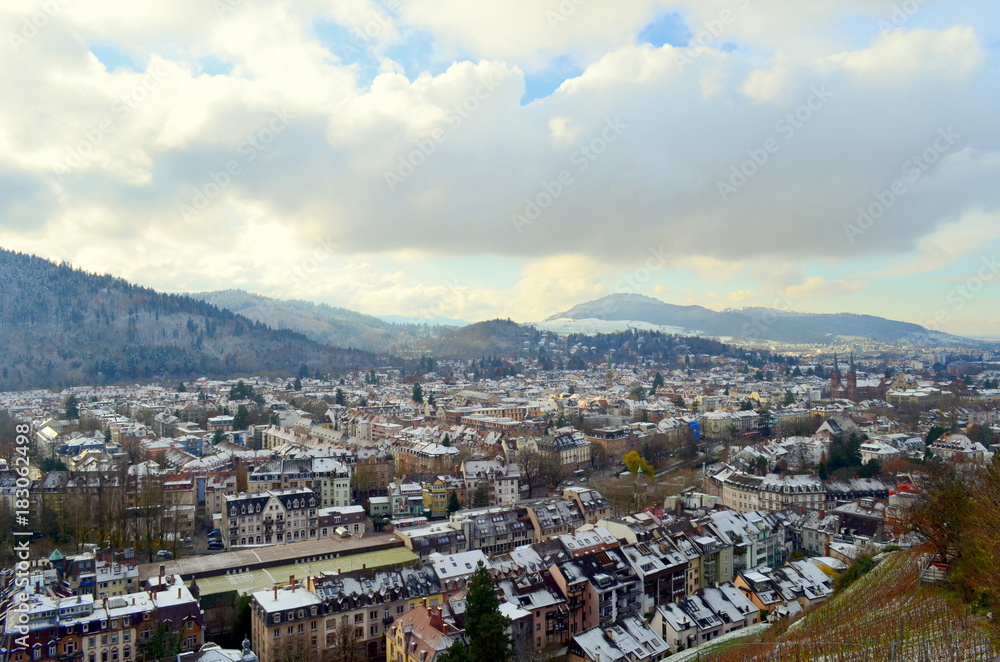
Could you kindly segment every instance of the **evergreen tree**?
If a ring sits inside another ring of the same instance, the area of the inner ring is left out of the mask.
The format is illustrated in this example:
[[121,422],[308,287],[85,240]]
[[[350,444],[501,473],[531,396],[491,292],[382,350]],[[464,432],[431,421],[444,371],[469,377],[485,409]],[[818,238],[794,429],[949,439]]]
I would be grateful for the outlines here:
[[450,494],[447,509],[448,514],[453,513],[461,509],[461,504],[458,498],[457,492],[453,490]]
[[657,372],[654,377],[651,388],[650,395],[655,395],[657,389],[664,385],[664,381],[661,373]]
[[302,387],[302,382],[300,378],[298,377],[297,376],[293,383],[293,390],[297,391],[301,391]]
[[477,508],[485,507],[489,505],[489,495],[485,486],[481,484],[474,490],[472,497],[472,507]]
[[242,430],[246,429],[249,416],[249,412],[246,406],[242,404],[240,404],[233,420],[233,430]]
[[487,568],[480,561],[469,582],[466,607],[466,633],[469,639],[469,662],[508,662],[514,658],[513,643],[508,631],[511,621],[500,613],[494,582]]
[[412,398],[415,402],[419,403],[423,403],[424,400],[423,395],[422,388],[419,383],[414,384],[412,391]]
[[468,662],[470,661],[468,648],[464,642],[460,640],[456,640],[453,644],[446,649],[435,658],[437,662]]
[[76,396],[71,394],[65,399],[65,418],[69,420],[78,419],[79,417],[78,400]]
[[338,388],[335,394],[335,404],[340,406],[344,406],[345,402],[345,397],[344,393],[342,389]]

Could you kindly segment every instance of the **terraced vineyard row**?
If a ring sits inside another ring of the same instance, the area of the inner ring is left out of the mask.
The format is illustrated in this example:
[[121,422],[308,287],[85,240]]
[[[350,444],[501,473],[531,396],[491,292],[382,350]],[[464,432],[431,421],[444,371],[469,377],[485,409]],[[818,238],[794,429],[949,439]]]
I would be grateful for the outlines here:
[[997,632],[985,617],[973,614],[958,600],[940,589],[921,587],[916,583],[921,559],[915,554],[897,552],[887,556],[867,574],[848,588],[838,593],[826,604],[786,628],[772,628],[757,639],[701,656],[704,662],[991,662],[998,657]]

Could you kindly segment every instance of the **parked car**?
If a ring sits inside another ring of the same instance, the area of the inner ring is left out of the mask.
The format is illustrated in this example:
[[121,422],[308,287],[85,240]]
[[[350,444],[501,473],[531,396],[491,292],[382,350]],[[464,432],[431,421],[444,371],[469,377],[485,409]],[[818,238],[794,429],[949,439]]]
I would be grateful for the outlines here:
[[173,555],[169,550],[157,550],[156,557],[159,560],[171,560],[173,557]]
[[220,540],[213,540],[208,543],[208,550],[221,550],[225,549],[224,543]]

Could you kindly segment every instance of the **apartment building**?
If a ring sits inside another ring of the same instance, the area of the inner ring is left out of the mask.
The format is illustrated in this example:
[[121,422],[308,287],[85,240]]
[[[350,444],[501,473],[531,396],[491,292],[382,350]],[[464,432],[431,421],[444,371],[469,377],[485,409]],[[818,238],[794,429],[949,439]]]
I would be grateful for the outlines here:
[[434,573],[422,566],[392,570],[365,571],[323,578],[307,578],[302,586],[291,577],[288,586],[253,593],[251,600],[251,632],[260,662],[281,662],[292,655],[314,651],[319,662],[336,662],[336,644],[338,637],[346,636],[357,641],[366,659],[373,661],[386,659],[386,633],[395,621],[426,601],[429,606],[436,606],[442,602],[441,590]]
[[224,515],[222,519],[223,539],[229,548],[290,543],[305,540],[316,539],[317,535],[319,502],[313,492],[307,489],[292,489],[275,492],[244,493],[224,497]]

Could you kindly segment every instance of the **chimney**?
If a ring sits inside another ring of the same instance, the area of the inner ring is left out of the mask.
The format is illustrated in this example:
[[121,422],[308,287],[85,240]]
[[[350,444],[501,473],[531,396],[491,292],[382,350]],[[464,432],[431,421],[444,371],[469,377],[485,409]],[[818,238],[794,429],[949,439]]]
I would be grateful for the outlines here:
[[179,586],[177,590],[177,596],[179,600],[182,596],[182,590]]
[[289,583],[291,587],[292,592],[294,593],[296,585],[295,579],[295,575],[290,575],[289,579]]
[[273,588],[274,592],[274,599],[276,602],[278,598],[277,594],[278,592],[278,588],[276,584]]
[[430,609],[429,625],[440,632],[444,632],[444,624],[441,605]]

